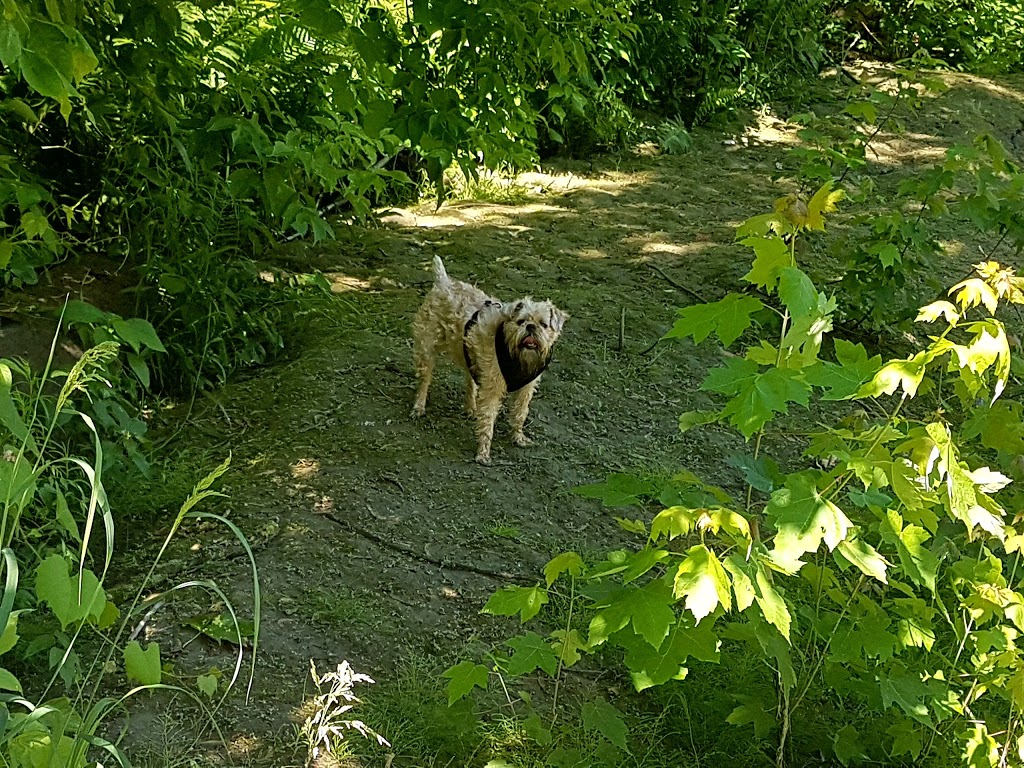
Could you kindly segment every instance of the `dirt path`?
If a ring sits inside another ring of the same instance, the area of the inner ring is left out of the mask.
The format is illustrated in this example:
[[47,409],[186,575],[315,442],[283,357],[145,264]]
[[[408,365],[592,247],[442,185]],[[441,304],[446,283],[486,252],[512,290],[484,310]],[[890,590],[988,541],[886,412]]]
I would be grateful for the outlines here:
[[[701,135],[692,154],[681,157],[633,156],[523,177],[530,199],[516,206],[468,203],[385,214],[382,229],[346,228],[332,245],[293,244],[281,257],[325,271],[339,292],[319,308],[297,359],[219,392],[217,402],[196,405],[171,474],[209,468],[230,450],[234,458],[222,508],[254,539],[264,598],[259,662],[250,705],[234,704],[223,722],[241,764],[302,765],[298,750],[289,751],[289,715],[302,701],[309,660],[328,668],[345,658],[386,687],[409,655],[447,662],[473,644],[507,636],[507,624],[477,615],[491,590],[520,578],[533,579],[550,556],[570,548],[586,554],[625,540],[611,516],[570,490],[620,467],[670,472],[684,466],[728,488],[740,480],[723,458],[743,445],[734,435],[715,429],[678,434],[677,414],[711,404],[697,386],[721,353],[709,346],[651,345],[670,325],[677,307],[693,303],[692,292],[712,301],[735,289],[747,267],[745,254],[732,244],[734,225],[766,209],[791,187],[771,181],[795,132],[769,117],[742,136]],[[429,284],[428,263],[441,254],[450,273],[503,298],[549,298],[572,315],[531,411],[532,448],[515,448],[503,423],[496,436],[493,467],[474,465],[472,427],[462,413],[462,377],[449,365],[436,377],[425,421],[409,419],[413,390],[409,323]],[[932,101],[904,134],[889,136],[873,167],[879,184],[894,184],[949,145],[981,130],[993,130],[1008,146],[1024,117],[1020,93],[961,77],[952,92]],[[193,572],[224,574],[239,595],[248,594],[241,561],[223,559],[238,552],[217,530],[191,530],[165,574],[169,582]],[[197,603],[183,607],[152,630],[180,670],[201,673],[213,663],[226,668],[230,659],[169,620],[210,606]],[[151,746],[155,765],[190,717],[140,705],[131,725]],[[624,347],[619,349],[622,312],[625,316]]]

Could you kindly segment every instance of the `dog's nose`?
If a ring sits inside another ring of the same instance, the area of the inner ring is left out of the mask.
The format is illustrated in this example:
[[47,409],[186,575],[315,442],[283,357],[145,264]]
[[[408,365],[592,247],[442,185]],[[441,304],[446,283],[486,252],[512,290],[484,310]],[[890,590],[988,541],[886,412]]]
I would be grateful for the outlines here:
[[526,328],[527,332],[531,334],[535,332],[537,327],[536,325],[532,323],[527,323]]

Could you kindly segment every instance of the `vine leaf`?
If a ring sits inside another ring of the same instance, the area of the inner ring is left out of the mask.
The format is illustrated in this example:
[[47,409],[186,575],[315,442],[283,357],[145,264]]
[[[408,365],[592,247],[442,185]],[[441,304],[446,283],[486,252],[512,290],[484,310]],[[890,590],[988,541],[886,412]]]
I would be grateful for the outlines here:
[[751,315],[764,308],[763,302],[755,298],[738,294],[729,294],[720,301],[686,307],[678,310],[676,322],[663,338],[667,339],[692,337],[694,342],[699,344],[712,333],[718,337],[724,346],[729,347],[751,324]]
[[448,705],[452,706],[455,702],[469,695],[475,687],[487,690],[489,671],[487,667],[467,660],[447,669],[441,676],[449,681],[447,687]]
[[720,603],[727,612],[731,607],[731,594],[729,577],[715,553],[702,544],[692,547],[679,567],[675,576],[674,593],[676,598],[685,599],[685,605],[693,614],[698,623],[717,608]]
[[161,680],[160,648],[157,642],[150,642],[144,651],[138,641],[131,641],[124,650],[124,660],[127,677],[145,686],[158,685]]
[[63,628],[88,617],[98,619],[103,612],[106,602],[104,593],[96,576],[88,569],[82,570],[81,585],[81,593],[79,593],[79,580],[69,575],[68,563],[61,555],[53,554],[41,563],[36,570],[36,593],[39,601],[46,602],[60,622]]

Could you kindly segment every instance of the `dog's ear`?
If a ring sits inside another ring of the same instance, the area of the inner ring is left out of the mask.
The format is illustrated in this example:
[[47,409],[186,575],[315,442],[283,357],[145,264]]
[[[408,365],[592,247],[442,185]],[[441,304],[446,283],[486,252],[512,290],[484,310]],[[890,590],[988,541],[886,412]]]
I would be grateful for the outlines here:
[[552,306],[551,315],[551,325],[555,331],[560,333],[565,323],[569,318],[569,314],[556,307]]

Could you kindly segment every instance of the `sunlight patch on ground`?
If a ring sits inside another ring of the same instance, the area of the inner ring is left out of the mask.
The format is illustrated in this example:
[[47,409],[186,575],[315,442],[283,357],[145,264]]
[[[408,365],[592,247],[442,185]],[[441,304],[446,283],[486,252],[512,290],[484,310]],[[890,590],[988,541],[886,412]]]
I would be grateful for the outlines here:
[[595,260],[608,258],[608,254],[604,250],[593,248],[585,248],[572,251],[572,255],[585,259]]
[[320,473],[320,461],[308,458],[302,458],[291,465],[290,469],[292,477],[299,479],[307,479]]
[[330,283],[331,292],[336,294],[354,291],[368,290],[372,287],[370,282],[366,280],[345,274],[335,272],[333,273],[326,273],[325,276]]
[[797,134],[798,126],[785,122],[771,115],[758,114],[755,123],[747,128],[744,135],[760,144],[794,146],[801,143]]
[[881,165],[890,166],[901,166],[913,162],[931,162],[942,161],[946,153],[946,148],[938,137],[930,134],[908,132],[897,135],[890,134],[879,141],[873,143],[869,148],[870,161]]
[[965,248],[964,244],[960,241],[954,241],[940,240],[939,243],[943,251],[947,256],[958,257],[964,252]]
[[440,210],[433,212],[426,211],[434,205],[424,206],[416,210],[400,209],[393,209],[381,217],[382,223],[408,227],[436,228],[441,227],[458,227],[491,223],[502,225],[512,220],[512,215],[519,216],[541,213],[564,213],[564,209],[555,206],[538,203],[532,203],[513,207],[488,203],[462,202],[443,206]]
[[681,256],[690,256],[698,254],[706,250],[714,244],[706,242],[694,242],[682,244],[659,242],[645,242],[640,247],[641,253],[653,255],[666,254]]

